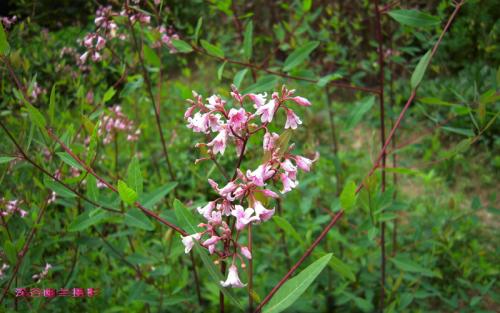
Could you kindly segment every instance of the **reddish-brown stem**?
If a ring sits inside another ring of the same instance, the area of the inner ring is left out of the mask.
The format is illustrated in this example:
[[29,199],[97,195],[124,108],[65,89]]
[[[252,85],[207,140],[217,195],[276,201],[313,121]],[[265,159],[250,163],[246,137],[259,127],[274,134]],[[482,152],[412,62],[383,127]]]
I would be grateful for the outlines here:
[[[381,146],[383,147],[385,140],[385,119],[384,96],[384,86],[385,82],[384,75],[384,60],[383,39],[381,19],[379,8],[379,0],[374,0],[373,2],[375,14],[375,31],[378,44],[379,81],[379,94],[378,92],[380,111],[380,132]],[[382,313],[384,309],[385,295],[385,279],[386,267],[385,244],[385,222],[381,221],[380,226],[381,235],[380,246],[381,256],[380,289],[380,299],[379,308]],[[386,154],[384,150],[382,154],[381,171],[381,189],[382,193],[385,192],[386,184],[386,174],[385,170],[386,162]]]
[[[249,305],[248,309],[249,313],[253,312],[253,256],[252,254],[252,258],[248,260],[248,297]],[[251,255],[252,253],[252,224],[250,223],[247,228],[248,228],[248,248],[250,252]]]
[[[278,290],[291,276],[295,271],[305,260],[319,243],[326,235],[330,229],[334,226],[340,217],[345,213],[342,209],[335,215],[318,237],[299,260],[278,283],[258,306],[255,312],[257,313],[261,311],[263,306],[267,303]],[[369,172],[368,176],[372,175],[378,166],[382,158],[396,131],[399,127],[406,112],[415,98],[417,87],[411,91],[410,96],[400,114],[389,134],[378,156],[376,161]],[[430,62],[445,34],[449,28],[453,20],[463,4],[464,0],[457,3],[455,9],[451,15],[438,40],[434,46],[431,55]],[[356,188],[356,195],[363,187],[363,182]]]
[[[56,136],[50,128],[46,128],[47,132],[51,138],[55,140],[63,149],[66,152],[76,161],[88,172],[92,175],[98,180],[105,185],[111,190],[116,193],[119,191],[116,188],[101,177],[91,168],[84,162],[70,149]],[[138,202],[134,202],[133,205],[141,210],[146,214],[163,224],[171,228],[181,234],[181,235],[186,236],[187,234],[184,230],[177,226],[160,217],[154,212],[148,209],[143,206]]]
[[288,272],[278,283],[264,299],[255,310],[256,313],[261,311],[263,306],[267,303],[278,290],[293,274],[298,268],[312,252],[315,248],[327,234],[332,227],[334,226],[344,213],[341,209],[334,217],[317,238],[306,251],[298,261]]
[[[312,79],[303,77],[299,77],[290,75],[280,72],[276,71],[257,65],[246,62],[239,61],[230,59],[226,57],[221,57],[209,54],[204,50],[194,45],[192,45],[193,50],[197,51],[199,53],[204,54],[217,59],[221,61],[238,65],[252,69],[265,72],[274,75],[289,79],[311,82],[312,83],[316,83],[319,81],[316,79]],[[353,85],[348,83],[344,83],[335,81],[332,81],[327,84],[341,88],[349,89],[358,91],[362,91],[370,93],[378,94],[379,90],[374,88],[365,87]]]

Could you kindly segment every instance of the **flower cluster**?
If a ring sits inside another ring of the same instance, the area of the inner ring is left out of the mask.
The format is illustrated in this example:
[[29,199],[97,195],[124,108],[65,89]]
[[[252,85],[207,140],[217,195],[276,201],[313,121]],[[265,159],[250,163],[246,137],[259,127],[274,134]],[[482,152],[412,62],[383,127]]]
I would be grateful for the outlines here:
[[16,15],[15,15],[11,17],[0,17],[0,20],[3,25],[5,28],[6,29],[10,29],[10,27],[18,21],[18,19]]
[[137,141],[140,134],[140,129],[135,127],[134,122],[126,117],[122,111],[120,105],[116,105],[111,108],[111,114],[107,115],[103,115],[99,122],[98,136],[104,135],[103,143],[108,144],[114,139],[117,133],[122,132],[126,134],[126,139],[129,141]]
[[17,200],[12,200],[8,201],[3,198],[0,201],[0,205],[1,207],[5,207],[5,210],[0,210],[0,214],[3,216],[7,216],[13,214],[14,212],[18,212],[21,217],[24,218],[27,214],[28,212],[20,208],[20,201],[16,199]]
[[[187,254],[198,240],[211,254],[215,253],[222,259],[232,258],[227,280],[220,283],[224,286],[239,287],[244,286],[238,278],[236,258],[241,259],[241,268],[245,267],[244,258],[251,259],[252,255],[248,247],[237,242],[241,231],[245,229],[247,225],[265,222],[275,214],[275,208],[270,208],[268,202],[279,197],[278,193],[270,189],[270,185],[282,184],[281,193],[285,194],[298,186],[297,173],[299,169],[308,172],[316,158],[312,159],[290,153],[295,145],[288,145],[291,131],[286,131],[281,135],[268,131],[268,126],[273,120],[279,110],[284,111],[286,116],[285,129],[296,129],[302,122],[294,111],[294,106],[310,106],[311,104],[307,99],[294,95],[295,90],[288,90],[284,85],[280,93],[274,92],[268,100],[267,94],[240,94],[236,87],[232,86],[233,107],[227,108],[229,102],[216,95],[211,96],[204,102],[202,96],[193,92],[194,100],[187,100],[191,105],[184,114],[188,123],[187,127],[196,132],[214,136],[210,142],[197,144],[208,148],[209,157],[196,161],[212,159],[219,153],[223,155],[228,145],[234,145],[239,161],[233,177],[226,185],[221,186],[210,178],[208,182],[218,197],[204,206],[196,209],[207,221],[198,225],[205,230],[181,238]],[[264,134],[262,140],[264,159],[257,168],[244,172],[240,167],[249,138],[257,134],[262,130]],[[247,109],[250,104],[252,109]]]
[[48,263],[46,263],[45,267],[42,272],[38,274],[34,274],[32,277],[33,280],[36,280],[37,284],[39,282],[48,275],[48,271],[52,268],[52,265]]
[[162,26],[158,27],[157,31],[158,31],[160,35],[160,39],[153,44],[153,47],[157,48],[162,46],[163,45],[164,45],[168,48],[170,53],[176,53],[177,51],[172,42],[172,40],[177,40],[181,38],[179,36],[172,27],[166,28],[166,27],[162,25]]

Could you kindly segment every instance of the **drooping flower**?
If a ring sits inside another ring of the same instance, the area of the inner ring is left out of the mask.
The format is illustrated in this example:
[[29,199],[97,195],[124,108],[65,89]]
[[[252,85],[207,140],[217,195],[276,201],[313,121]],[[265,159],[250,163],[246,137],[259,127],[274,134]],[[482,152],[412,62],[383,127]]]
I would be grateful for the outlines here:
[[266,164],[266,165],[261,164],[257,169],[252,172],[252,171],[248,170],[246,176],[253,184],[260,187],[265,185],[265,181],[267,180],[274,175],[275,172],[270,165]]
[[244,246],[241,246],[240,249],[241,254],[246,258],[248,259],[252,259],[252,256],[250,251],[248,247]]
[[266,221],[270,219],[274,214],[275,213],[275,209],[269,210],[264,207],[261,202],[256,200],[254,203],[254,207],[255,213],[258,217],[261,222]]
[[234,264],[229,267],[228,274],[226,281],[220,281],[221,285],[224,287],[230,287],[228,286],[240,288],[247,286],[244,284],[240,281],[238,274],[238,270],[237,268]]
[[266,132],[263,139],[263,149],[266,151],[270,151],[275,149],[277,142],[279,138],[279,135],[275,133],[272,133]]
[[244,108],[241,108],[238,110],[231,108],[228,115],[229,117],[229,125],[232,130],[235,131],[241,130],[244,126],[248,119],[246,112]]
[[264,123],[268,123],[272,121],[275,112],[277,108],[278,104],[275,100],[276,99],[271,99],[268,103],[257,108],[256,115],[260,115],[261,117],[261,122]]
[[312,164],[315,160],[316,159],[312,160],[302,156],[298,156],[298,155],[294,157],[297,165],[300,169],[306,172],[309,172]]
[[303,97],[297,96],[289,99],[297,103],[298,105],[303,106],[311,106],[311,104],[309,100]]
[[197,211],[207,219],[211,217],[213,209],[214,209],[216,205],[215,201],[209,201],[208,204],[203,207],[199,207],[198,206]]
[[240,205],[236,205],[234,210],[233,210],[231,214],[236,217],[236,229],[239,230],[243,229],[245,226],[254,221],[258,221],[258,217],[256,216],[252,216],[254,212],[255,211],[251,208],[243,209],[244,208]]
[[201,235],[200,233],[196,233],[192,235],[183,236],[181,235],[183,245],[185,246],[185,252],[186,254],[190,252],[192,249],[194,245],[194,240],[198,241],[201,237]]
[[267,97],[267,93],[257,94],[253,94],[251,93],[247,95],[254,103],[254,108],[256,108],[256,109],[264,105]]
[[227,139],[228,135],[226,129],[221,129],[219,133],[211,142],[206,145],[213,148],[212,149],[213,154],[215,154],[219,153],[222,155],[224,154],[226,147]]
[[290,109],[288,109],[286,111],[287,113],[287,117],[285,127],[285,129],[291,128],[292,129],[296,129],[302,122],[298,116]]
[[295,181],[290,178],[286,173],[281,173],[280,176],[281,181],[283,185],[283,188],[281,192],[283,194],[290,191],[295,188],[298,184],[298,181]]

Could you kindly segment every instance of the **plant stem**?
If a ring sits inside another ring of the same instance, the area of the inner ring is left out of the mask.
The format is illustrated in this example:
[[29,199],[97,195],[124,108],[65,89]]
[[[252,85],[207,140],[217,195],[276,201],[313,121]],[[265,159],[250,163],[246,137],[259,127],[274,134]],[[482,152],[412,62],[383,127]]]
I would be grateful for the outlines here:
[[[384,96],[384,86],[385,82],[384,75],[384,59],[383,38],[381,20],[379,8],[379,0],[374,0],[373,2],[375,14],[375,31],[378,44],[379,81],[379,93],[378,93],[380,109],[380,130],[381,146],[383,147],[385,140],[385,119]],[[379,308],[382,313],[384,311],[385,293],[386,267],[385,244],[385,230],[386,226],[384,221],[380,222],[381,237],[380,246],[381,254],[380,293],[380,299]],[[385,170],[386,164],[386,154],[384,150],[382,153],[381,172],[381,192],[384,193],[386,186],[386,174]]]
[[248,309],[249,313],[253,312],[253,259],[254,255],[252,253],[252,224],[250,222],[248,225],[248,248],[250,252],[252,255],[252,258],[248,260],[248,297],[249,305]]

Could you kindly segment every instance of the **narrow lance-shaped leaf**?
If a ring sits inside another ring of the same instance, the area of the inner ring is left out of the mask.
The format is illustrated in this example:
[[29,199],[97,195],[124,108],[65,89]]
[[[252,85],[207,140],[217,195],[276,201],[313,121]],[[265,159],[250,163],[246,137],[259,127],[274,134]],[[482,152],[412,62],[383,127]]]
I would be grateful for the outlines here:
[[429,50],[419,61],[411,77],[411,89],[414,90],[416,89],[422,80],[425,74],[427,68],[429,64],[431,57],[431,50]]
[[2,24],[0,21],[0,55],[5,55],[9,54],[10,50],[10,46],[7,40],[7,37]]
[[349,181],[345,186],[340,196],[340,200],[342,208],[347,211],[348,210],[352,208],[355,204],[356,200],[356,185],[353,181]]
[[132,208],[125,214],[124,223],[129,226],[141,229],[148,231],[150,231],[154,230],[154,226],[145,214],[140,210],[136,208]]
[[220,58],[224,58],[224,51],[220,48],[204,40],[202,40],[200,41],[202,46],[208,53],[212,55]]
[[313,51],[318,47],[319,43],[318,41],[312,41],[314,42],[309,42],[298,48],[293,51],[287,58],[284,63],[283,71],[289,71],[301,64],[310,54]]
[[204,18],[200,17],[197,22],[197,23],[194,35],[194,38],[195,44],[198,40],[200,31],[202,26],[203,20],[203,19]]
[[127,172],[127,182],[128,186],[134,190],[138,195],[142,194],[143,190],[143,179],[139,161],[135,156],[130,163]]
[[387,13],[394,19],[401,24],[413,27],[429,27],[437,25],[440,23],[440,19],[436,17],[426,13],[415,10],[393,10]]
[[331,253],[322,257],[310,265],[293,278],[289,280],[279,289],[271,300],[264,306],[263,311],[265,313],[278,313],[283,311],[292,305],[307,289],[326,266],[332,257]]
[[250,60],[252,56],[253,34],[253,25],[252,21],[249,21],[249,22],[246,26],[244,34],[244,39],[243,43],[244,55],[245,59]]
[[188,43],[182,40],[176,39],[172,40],[172,42],[173,45],[179,53],[188,53],[192,51],[194,51],[193,50],[192,46]]

